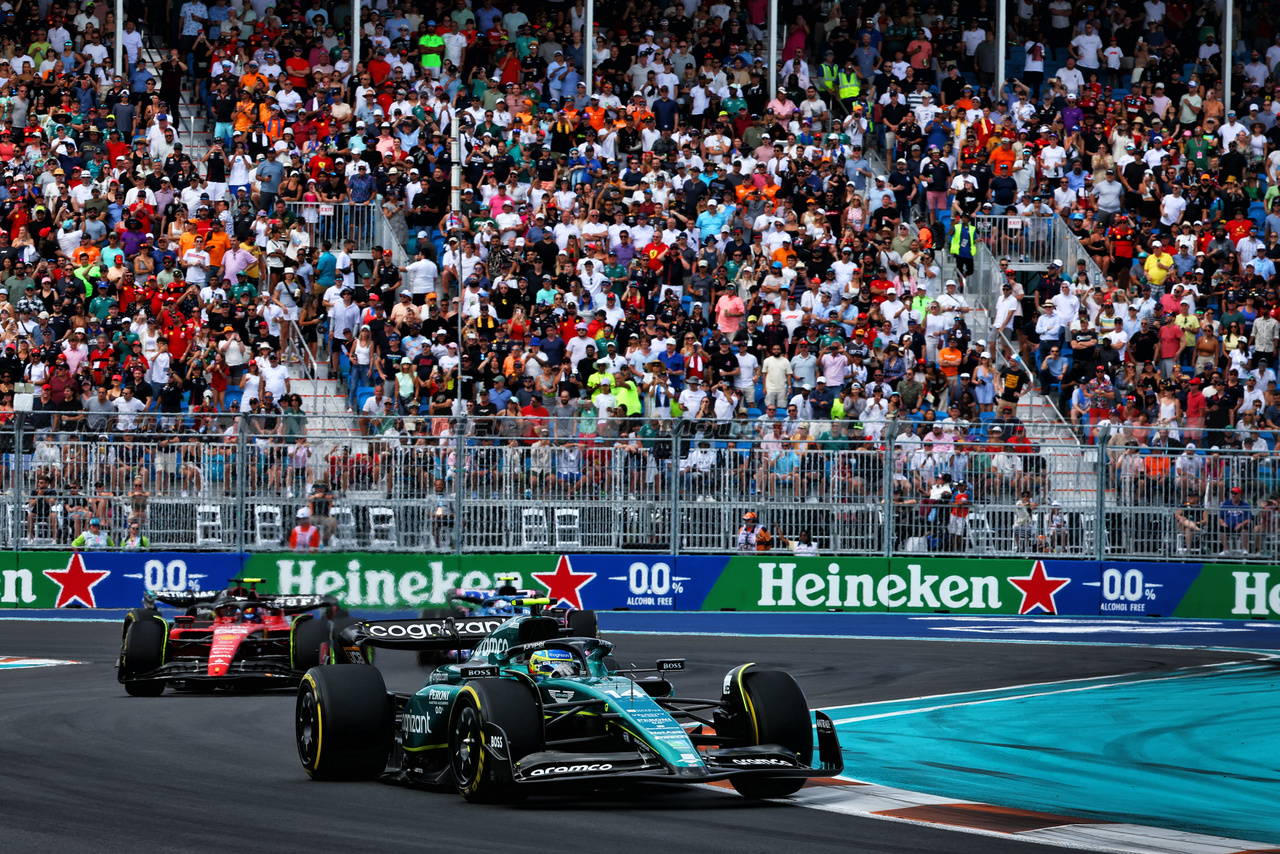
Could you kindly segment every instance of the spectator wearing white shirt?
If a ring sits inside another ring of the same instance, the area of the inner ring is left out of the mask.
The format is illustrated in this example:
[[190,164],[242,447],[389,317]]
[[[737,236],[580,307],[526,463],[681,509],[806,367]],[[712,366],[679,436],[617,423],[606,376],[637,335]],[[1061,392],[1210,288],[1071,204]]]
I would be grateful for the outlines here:
[[1072,293],[1071,285],[1064,281],[1061,285],[1060,293],[1048,300],[1054,307],[1056,316],[1061,326],[1069,328],[1079,315],[1080,299]]
[[1084,85],[1085,79],[1082,73],[1076,66],[1076,57],[1068,57],[1065,65],[1059,69],[1055,76],[1066,89],[1069,94],[1079,95],[1080,91]]
[[1084,24],[1084,31],[1071,41],[1069,50],[1081,69],[1090,70],[1099,70],[1103,45],[1102,40],[1095,31],[1092,23],[1087,20]]

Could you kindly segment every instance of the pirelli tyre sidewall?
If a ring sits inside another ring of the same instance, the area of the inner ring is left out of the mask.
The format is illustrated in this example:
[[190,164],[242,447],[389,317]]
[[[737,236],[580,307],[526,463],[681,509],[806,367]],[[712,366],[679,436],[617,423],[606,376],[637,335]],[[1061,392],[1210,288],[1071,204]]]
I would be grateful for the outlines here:
[[308,671],[300,682],[295,710],[295,728],[299,758],[308,775],[317,780],[373,780],[385,770],[392,747],[394,727],[394,707],[380,671],[373,667],[342,667],[320,666]]
[[[811,715],[804,693],[793,677],[782,671],[756,669],[755,665],[744,665],[731,671],[725,676],[724,698],[732,711],[724,729],[717,727],[717,731],[729,732],[747,745],[778,745],[794,752],[802,764],[811,765],[814,747]],[[804,778],[773,778],[752,775],[732,780],[732,784],[739,793],[751,798],[771,798],[784,797],[798,791],[804,784]]]
[[[470,802],[502,803],[516,801],[523,795],[513,779],[513,766],[523,757],[540,749],[543,741],[542,714],[534,686],[519,678],[476,680],[469,682],[458,692],[450,715],[447,735],[450,767],[459,793]],[[495,741],[495,728],[501,731],[502,744]]]
[[118,680],[124,684],[126,692],[132,696],[157,696],[163,693],[165,685],[162,680],[146,681],[133,681],[137,676],[154,671],[164,664],[167,638],[167,624],[157,610],[140,608],[129,612],[124,621],[121,651],[118,664]]

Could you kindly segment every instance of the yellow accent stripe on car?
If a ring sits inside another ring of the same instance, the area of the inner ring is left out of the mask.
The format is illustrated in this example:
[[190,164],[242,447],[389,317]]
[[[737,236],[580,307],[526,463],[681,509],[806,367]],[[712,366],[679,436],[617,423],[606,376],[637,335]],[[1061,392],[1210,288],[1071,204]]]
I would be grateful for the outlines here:
[[162,623],[163,637],[161,659],[161,663],[163,666],[167,658],[167,650],[169,630],[169,624],[163,617],[158,614],[154,617]]
[[[483,721],[483,715],[480,717],[480,728],[481,742],[474,779],[467,789],[473,792],[478,789],[484,773],[484,762],[487,744],[484,732]],[[481,700],[478,694],[469,683],[461,689],[460,693],[466,692],[473,697],[478,712],[482,710]]]
[[402,749],[407,752],[418,752],[436,749],[443,749],[448,747],[447,743],[442,744],[431,744],[418,747],[408,747],[402,745]]
[[737,675],[737,679],[739,690],[743,698],[745,708],[750,716],[752,721],[755,738],[755,744],[760,744],[760,736],[758,720],[749,696],[745,689],[743,681],[743,674],[747,668],[754,666],[754,663],[749,663],[740,667]]

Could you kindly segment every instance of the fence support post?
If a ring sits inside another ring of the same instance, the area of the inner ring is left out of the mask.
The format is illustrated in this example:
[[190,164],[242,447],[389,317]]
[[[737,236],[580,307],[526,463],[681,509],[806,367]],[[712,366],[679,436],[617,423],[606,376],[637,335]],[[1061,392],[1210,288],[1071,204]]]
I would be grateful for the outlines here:
[[246,531],[251,522],[247,514],[247,481],[248,475],[247,458],[247,415],[239,413],[235,416],[237,425],[236,434],[236,457],[234,469],[236,481],[235,497],[236,501],[236,513],[239,523],[234,526],[236,531],[236,550],[244,553],[246,545]]
[[1102,562],[1106,553],[1106,545],[1105,538],[1107,534],[1106,515],[1107,465],[1106,449],[1110,431],[1109,426],[1104,425],[1098,429],[1095,446],[1097,450],[1096,477],[1096,506],[1094,559]]
[[25,531],[25,520],[23,510],[25,506],[24,495],[25,463],[24,450],[25,412],[19,411],[15,413],[13,494],[14,502],[10,522],[13,527],[11,532],[15,551],[21,552]]
[[671,492],[670,505],[671,518],[670,535],[670,554],[675,558],[679,553],[680,531],[680,513],[681,509],[679,497],[680,491],[679,465],[680,461],[680,432],[681,420],[674,420],[671,435],[671,449],[669,487]]
[[882,550],[886,559],[893,558],[894,509],[893,504],[893,490],[895,451],[895,445],[898,429],[898,423],[896,417],[888,422],[887,430],[889,434],[885,446],[885,454],[883,460],[883,474],[882,493],[884,509],[883,528],[883,543]]
[[454,553],[460,555],[462,551],[462,532],[464,501],[463,489],[464,485],[464,457],[466,445],[467,417],[464,415],[458,419],[459,425],[455,440],[455,464],[454,468],[455,498],[455,520],[453,528],[454,546]]

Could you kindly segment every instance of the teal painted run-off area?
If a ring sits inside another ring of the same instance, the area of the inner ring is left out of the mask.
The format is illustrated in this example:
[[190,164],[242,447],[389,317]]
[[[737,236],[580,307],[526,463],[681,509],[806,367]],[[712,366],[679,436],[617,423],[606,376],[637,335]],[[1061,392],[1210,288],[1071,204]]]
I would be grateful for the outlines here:
[[836,724],[845,755],[845,773],[855,779],[944,796],[1022,808],[1280,843],[1280,716],[1277,712],[1280,663],[1248,662],[1011,688],[827,709]]

